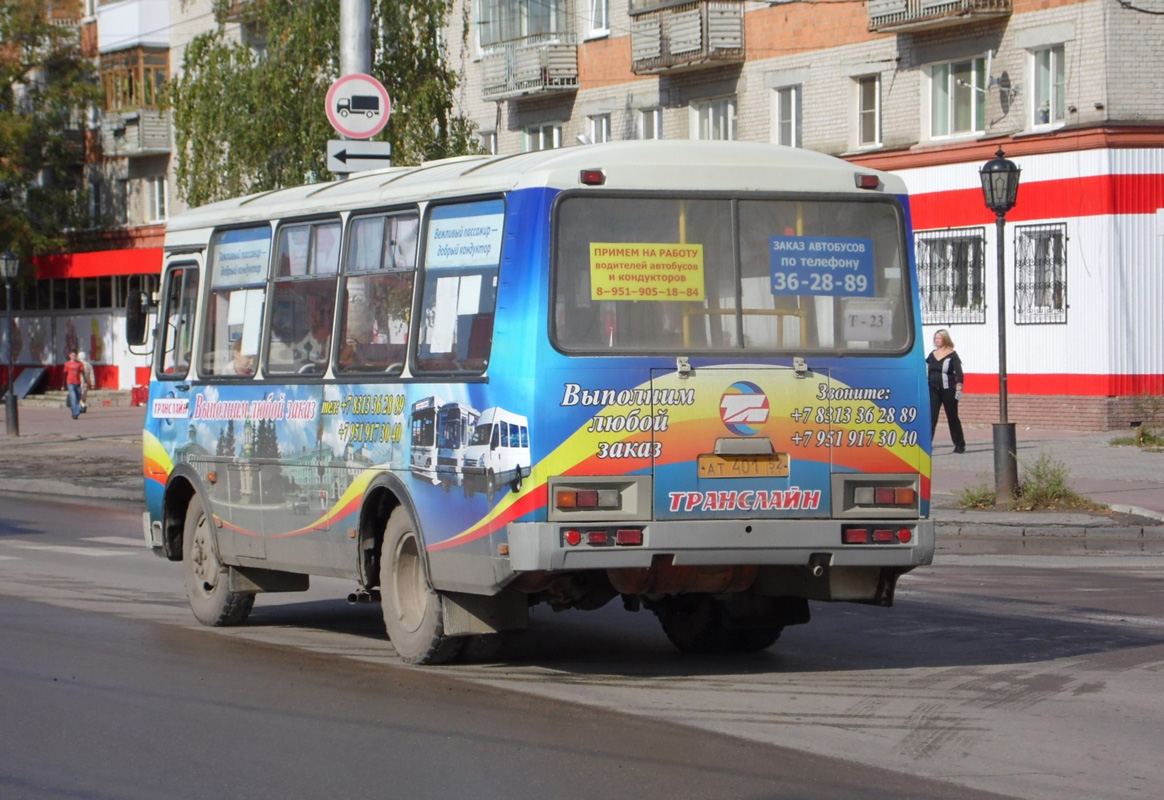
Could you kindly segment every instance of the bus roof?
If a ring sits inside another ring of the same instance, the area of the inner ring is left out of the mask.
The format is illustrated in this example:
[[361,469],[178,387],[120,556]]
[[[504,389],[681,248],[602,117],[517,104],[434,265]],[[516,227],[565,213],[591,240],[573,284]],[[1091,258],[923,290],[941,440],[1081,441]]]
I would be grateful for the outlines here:
[[855,175],[878,175],[883,193],[906,194],[904,182],[894,175],[864,168],[834,157],[806,150],[762,143],[679,140],[634,140],[549,150],[505,156],[465,156],[424,163],[420,166],[400,167],[357,173],[345,180],[299,186],[212,203],[172,217],[167,227],[172,232],[361,208],[382,207],[444,197],[491,193],[529,187],[574,188],[581,186],[580,175],[583,170],[601,170],[605,177],[604,188],[616,190],[703,191],[754,191],[856,193],[869,191],[856,188]]

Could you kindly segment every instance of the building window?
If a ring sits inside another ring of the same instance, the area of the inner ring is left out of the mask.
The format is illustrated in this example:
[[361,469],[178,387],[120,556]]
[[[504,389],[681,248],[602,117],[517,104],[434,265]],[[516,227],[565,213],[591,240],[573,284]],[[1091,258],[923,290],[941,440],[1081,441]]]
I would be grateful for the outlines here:
[[1064,91],[1065,87],[1064,46],[1059,45],[1034,52],[1034,125],[1043,125],[1063,123],[1065,119],[1065,106]]
[[637,137],[640,139],[663,139],[662,124],[662,108],[639,109],[637,121]]
[[167,50],[158,51],[135,48],[99,56],[102,85],[104,90],[104,107],[106,111],[134,110],[144,108],[157,109],[161,103],[168,76],[169,55]]
[[1066,293],[1067,289],[1066,256],[1066,222],[1016,226],[1015,253],[1015,324],[1066,324]]
[[923,324],[985,324],[985,290],[984,281],[985,259],[985,228],[976,228],[918,232],[915,236],[915,246]]
[[986,82],[985,61],[982,57],[965,61],[935,65],[931,71],[931,137],[938,137],[982,132],[985,128],[985,86]]
[[561,148],[561,125],[556,123],[549,123],[545,124],[530,126],[523,130],[523,147],[525,152]]
[[693,102],[691,108],[693,139],[712,140],[735,140],[737,135],[736,101],[735,96],[710,100]]
[[477,21],[479,45],[484,49],[500,43],[566,32],[570,29],[566,12],[566,0],[539,0],[533,3],[526,0],[477,0]]
[[588,117],[588,134],[591,142],[596,144],[611,141],[611,114],[602,114]]
[[774,143],[787,146],[796,147],[802,146],[801,131],[801,86],[789,86],[776,89],[774,95],[774,123],[772,127]]
[[145,182],[146,192],[147,220],[151,222],[163,221],[167,219],[167,176],[163,175],[146,178]]
[[880,145],[880,83],[879,76],[866,76],[857,79],[858,99],[858,145],[862,147]]
[[588,38],[594,38],[609,35],[609,0],[589,0],[589,23]]
[[482,132],[478,134],[480,146],[483,152],[490,155],[496,155],[498,151],[497,136],[496,132]]

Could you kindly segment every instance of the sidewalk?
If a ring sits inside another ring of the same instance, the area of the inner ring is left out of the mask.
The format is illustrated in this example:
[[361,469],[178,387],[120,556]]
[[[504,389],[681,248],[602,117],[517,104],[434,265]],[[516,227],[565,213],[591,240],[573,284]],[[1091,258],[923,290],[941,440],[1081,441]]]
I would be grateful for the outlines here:
[[[1017,512],[957,509],[956,494],[969,487],[994,485],[992,427],[967,426],[967,453],[954,455],[943,418],[937,434],[933,457],[931,515],[937,524],[939,550],[957,552],[1040,552],[1052,543],[1070,541],[1085,550],[1164,553],[1164,452],[1146,452],[1134,447],[1113,447],[1108,443],[1123,432],[1082,432],[1017,429],[1019,474],[1043,453],[1069,467],[1071,488],[1094,501],[1111,507],[1113,513],[1061,512]],[[20,404],[20,438],[6,437],[6,423],[0,423],[0,491],[118,500],[142,505],[144,496],[141,451],[144,407],[92,403],[89,411],[74,422],[63,406]],[[0,403],[0,421],[6,413]]]

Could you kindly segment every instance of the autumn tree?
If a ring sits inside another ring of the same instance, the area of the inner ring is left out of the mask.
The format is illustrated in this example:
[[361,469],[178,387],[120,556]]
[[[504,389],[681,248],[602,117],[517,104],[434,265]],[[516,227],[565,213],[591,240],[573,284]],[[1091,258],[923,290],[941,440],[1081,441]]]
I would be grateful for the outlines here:
[[0,0],[0,249],[12,249],[21,255],[23,263],[29,263],[33,254],[59,250],[65,242],[65,232],[87,225],[87,201],[83,187],[83,132],[86,107],[98,101],[99,87],[93,66],[82,56],[78,30],[49,23],[42,0]]
[[[339,77],[339,4],[333,0],[255,0],[242,6],[228,0],[215,0],[218,27],[194,39],[185,51],[182,74],[171,85],[178,163],[177,180],[180,193],[190,205],[326,178],[326,141],[337,136],[325,117],[324,100],[331,83]],[[385,84],[394,105],[388,126],[375,138],[392,143],[393,163],[404,165],[474,151],[473,125],[454,112],[453,94],[458,78],[448,67],[439,37],[448,13],[447,0],[374,0],[373,5],[373,74]],[[240,41],[229,38],[227,23],[229,12],[243,15]]]

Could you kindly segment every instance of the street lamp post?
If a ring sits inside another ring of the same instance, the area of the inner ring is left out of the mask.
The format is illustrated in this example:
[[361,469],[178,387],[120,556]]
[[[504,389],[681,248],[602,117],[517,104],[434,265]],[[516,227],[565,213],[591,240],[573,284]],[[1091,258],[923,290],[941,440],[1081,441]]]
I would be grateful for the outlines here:
[[7,318],[7,369],[8,387],[6,395],[6,431],[8,436],[19,437],[19,427],[18,410],[15,386],[13,361],[14,355],[14,318],[11,287],[19,271],[19,257],[10,251],[5,251],[0,257],[0,271],[5,283]]
[[1005,249],[1004,234],[1006,213],[1016,204],[1021,168],[1005,158],[1001,145],[995,157],[980,168],[980,176],[986,205],[996,216],[998,305],[999,391],[999,405],[1000,421],[993,426],[996,504],[1009,508],[1018,486],[1015,424],[1008,422],[1007,395],[1005,268]]

